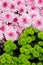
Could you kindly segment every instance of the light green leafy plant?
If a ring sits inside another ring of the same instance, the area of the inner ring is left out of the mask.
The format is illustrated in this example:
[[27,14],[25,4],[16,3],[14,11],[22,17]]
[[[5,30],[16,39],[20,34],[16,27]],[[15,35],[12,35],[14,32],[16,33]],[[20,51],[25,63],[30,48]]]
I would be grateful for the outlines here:
[[22,33],[18,41],[13,42],[10,40],[6,41],[4,44],[4,52],[0,57],[0,65],[43,65],[43,61],[42,63],[43,59],[43,31],[41,32],[40,32],[35,28],[30,27],[26,29],[25,28],[23,35]]

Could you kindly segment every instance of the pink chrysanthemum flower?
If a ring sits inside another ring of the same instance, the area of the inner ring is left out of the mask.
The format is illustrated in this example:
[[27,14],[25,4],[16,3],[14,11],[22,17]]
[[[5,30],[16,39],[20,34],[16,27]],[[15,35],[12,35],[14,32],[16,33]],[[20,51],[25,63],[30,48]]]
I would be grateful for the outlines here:
[[[3,38],[7,40],[9,40],[9,39],[14,41],[18,39],[19,39],[20,35],[22,34],[24,29],[26,29],[26,28],[31,26],[35,27],[40,31],[42,31],[43,29],[43,0],[0,0],[0,32],[1,36],[0,34],[0,39],[3,40]],[[2,33],[1,34],[1,32],[2,32]]]
[[25,0],[14,0],[18,7],[19,6],[24,5],[25,4]]
[[37,28],[40,32],[41,31],[43,30],[43,20],[40,16],[39,18],[36,18],[35,21],[34,19],[32,23],[33,27]]
[[24,14],[20,17],[19,21],[19,25],[24,28],[28,28],[27,27],[31,26],[31,21],[29,16],[30,15]]
[[35,0],[35,5],[40,8],[41,7],[43,6],[43,0]]
[[21,35],[23,31],[22,27],[18,25],[16,25],[15,28],[18,34]]
[[40,10],[40,14],[43,18],[43,7],[41,7]]
[[27,6],[33,4],[34,4],[34,0],[26,0]]
[[17,34],[15,29],[11,28],[9,28],[9,29],[5,31],[4,35],[5,35],[6,40],[13,40],[14,41],[18,39],[18,34]]
[[2,11],[0,13],[0,20],[2,22],[4,22],[4,18],[3,15],[4,17],[3,13],[1,13],[2,12],[4,11]]
[[2,15],[4,16],[3,19],[4,17],[4,22],[8,23],[6,22],[12,22],[13,15],[14,14],[9,11],[5,11]]
[[0,29],[0,40],[4,39],[3,38],[3,33]]
[[40,16],[39,11],[35,10],[31,10],[28,15],[30,16],[31,20],[37,19],[36,18],[37,16],[39,19]]
[[0,28],[2,26],[2,22],[0,20]]
[[9,9],[11,12],[15,12],[19,9],[17,9],[17,5],[15,1],[11,0],[9,3]]
[[22,5],[18,7],[18,13],[21,14],[22,14],[27,12],[27,7],[23,5]]
[[28,8],[28,12],[36,10],[38,10],[38,8],[34,5],[36,4],[34,4],[27,6]]
[[2,24],[0,27],[0,29],[3,33],[10,28],[5,24]]
[[9,0],[2,0],[0,6],[1,6],[3,11],[10,9],[9,8]]
[[15,14],[14,14],[12,19],[12,23],[15,25],[18,23],[19,19],[19,15]]

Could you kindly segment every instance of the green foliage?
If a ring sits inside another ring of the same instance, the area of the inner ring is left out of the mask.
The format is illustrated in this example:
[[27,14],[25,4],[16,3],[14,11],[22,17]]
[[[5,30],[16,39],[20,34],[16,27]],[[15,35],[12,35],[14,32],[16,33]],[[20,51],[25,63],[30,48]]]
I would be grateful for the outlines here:
[[40,54],[39,59],[41,61],[43,61],[43,54]]
[[31,65],[29,61],[28,61],[23,64],[21,65]]
[[35,42],[35,36],[33,35],[31,37],[33,42],[34,40]]
[[36,63],[32,63],[32,65],[36,65]]
[[[43,54],[43,48],[41,46],[43,46],[43,39],[42,38],[43,38],[42,36],[43,36],[43,32],[40,32],[36,28],[32,28],[32,27],[28,28],[24,31],[24,33],[20,36],[20,39],[18,40],[18,43],[21,46],[22,45],[22,47],[20,48],[20,53],[25,55],[25,56],[29,57],[27,59],[29,58],[29,59],[34,59],[34,58],[37,58],[42,61],[43,60],[43,56],[42,55]],[[32,63],[32,65],[36,65],[35,63]],[[42,41],[38,41],[40,38]],[[22,36],[22,35],[24,35]],[[34,41],[36,41],[34,42]],[[30,55],[28,56],[28,55]],[[36,35],[35,35],[36,34]],[[24,36],[24,37],[23,36]],[[42,44],[41,43],[42,43]],[[29,58],[30,57],[30,58]]]
[[8,54],[4,53],[1,57],[0,59],[2,59],[0,61],[2,65],[8,65],[6,64],[11,65],[17,65],[18,58],[16,57],[14,57]]
[[22,46],[26,45],[26,40],[24,39],[20,39],[18,42],[19,45],[24,45]]
[[28,55],[29,53],[30,55],[30,50],[28,49],[26,49],[22,47],[20,48],[20,52]]
[[[17,41],[13,42],[10,40],[6,41],[4,44],[4,52],[0,57],[0,65],[43,65],[42,60],[43,62],[43,31],[41,32],[40,32],[35,28],[30,27],[26,29],[25,28],[23,35],[22,33],[18,41],[16,42]],[[36,60],[37,59],[39,60]]]
[[12,57],[9,55],[5,53],[1,56],[1,63],[11,63],[12,61]]
[[14,50],[18,47],[10,40],[8,40],[8,41],[4,43],[4,49],[6,53],[8,53],[12,55],[13,52],[11,51]]
[[43,46],[43,41],[39,41],[38,44],[41,46]]
[[38,38],[42,39],[43,41],[43,31],[38,33]]
[[38,58],[39,56],[39,52],[36,51],[33,53],[34,57]]
[[34,35],[34,30],[33,32],[32,28],[29,29],[29,34],[32,35]]
[[36,45],[35,44],[34,49],[40,53],[43,53],[43,48],[38,45]]
[[38,33],[39,32],[38,29],[34,28],[33,29],[35,33]]
[[32,41],[32,39],[29,35],[26,39],[27,44],[28,43],[31,43]]
[[32,27],[28,27],[30,28],[25,29],[24,34],[29,35],[27,34],[34,35],[34,32]]
[[42,63],[40,62],[38,63],[36,64],[38,65],[42,65]]

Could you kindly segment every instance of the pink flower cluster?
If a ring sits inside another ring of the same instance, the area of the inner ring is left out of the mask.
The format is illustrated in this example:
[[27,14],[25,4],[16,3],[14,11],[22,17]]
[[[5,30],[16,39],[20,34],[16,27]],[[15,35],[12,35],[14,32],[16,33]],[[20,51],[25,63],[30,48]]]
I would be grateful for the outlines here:
[[43,29],[43,0],[0,0],[0,40],[13,40],[14,41],[18,39],[20,35],[21,33],[22,35],[23,30],[30,26],[36,27],[39,31],[42,31]]

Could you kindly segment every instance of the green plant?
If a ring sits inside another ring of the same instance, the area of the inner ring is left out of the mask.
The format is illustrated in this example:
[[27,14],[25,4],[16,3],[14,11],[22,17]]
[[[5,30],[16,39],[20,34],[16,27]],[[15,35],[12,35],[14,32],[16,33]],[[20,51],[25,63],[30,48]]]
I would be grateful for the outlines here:
[[38,38],[39,38],[43,40],[43,31],[42,31],[38,33]]
[[30,27],[26,29],[25,28],[23,35],[22,33],[18,41],[13,42],[10,40],[6,41],[4,44],[4,52],[0,57],[0,65],[43,65],[43,61],[42,63],[43,59],[43,31],[41,32],[40,32],[35,28]]
[[11,56],[13,52],[11,52],[17,48],[16,44],[15,44],[10,40],[8,40],[8,41],[4,43],[4,48],[5,52],[11,54]]

